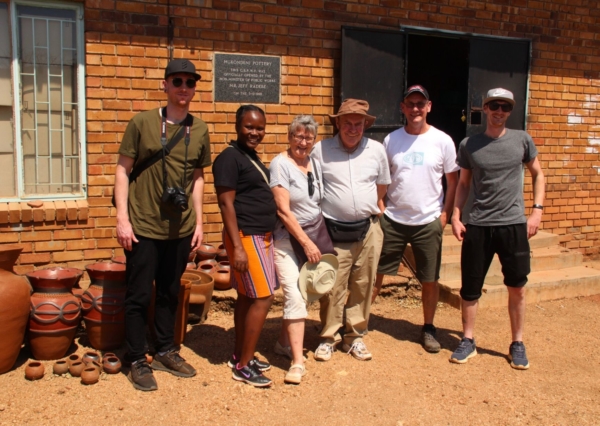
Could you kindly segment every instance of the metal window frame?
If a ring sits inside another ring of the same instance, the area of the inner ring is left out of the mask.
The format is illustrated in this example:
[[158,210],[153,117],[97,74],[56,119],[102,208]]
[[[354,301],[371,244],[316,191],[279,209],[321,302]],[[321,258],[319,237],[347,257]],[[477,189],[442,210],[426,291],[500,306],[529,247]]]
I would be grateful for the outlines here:
[[[85,199],[87,195],[86,105],[85,90],[85,68],[83,4],[79,3],[65,3],[56,1],[14,0],[10,3],[11,26],[12,66],[13,109],[14,123],[15,157],[17,193],[15,197],[7,198],[0,198],[0,202],[5,202],[41,199],[39,200],[52,199],[66,200],[73,199]],[[77,37],[76,43],[77,61],[76,71],[77,75],[77,100],[79,107],[79,111],[77,119],[78,130],[77,135],[80,154],[79,167],[81,191],[76,194],[32,194],[26,195],[24,189],[24,166],[21,131],[22,127],[20,110],[21,102],[19,98],[20,70],[18,58],[18,27],[17,6],[29,6],[54,9],[66,9],[75,11],[76,17],[75,21]]]

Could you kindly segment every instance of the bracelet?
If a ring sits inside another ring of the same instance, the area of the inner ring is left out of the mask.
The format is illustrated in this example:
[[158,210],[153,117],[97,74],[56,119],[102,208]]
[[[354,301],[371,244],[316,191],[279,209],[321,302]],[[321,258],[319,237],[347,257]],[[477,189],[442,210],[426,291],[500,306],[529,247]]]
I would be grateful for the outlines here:
[[543,206],[539,204],[533,204],[533,206],[531,206],[535,209],[538,209],[543,210]]

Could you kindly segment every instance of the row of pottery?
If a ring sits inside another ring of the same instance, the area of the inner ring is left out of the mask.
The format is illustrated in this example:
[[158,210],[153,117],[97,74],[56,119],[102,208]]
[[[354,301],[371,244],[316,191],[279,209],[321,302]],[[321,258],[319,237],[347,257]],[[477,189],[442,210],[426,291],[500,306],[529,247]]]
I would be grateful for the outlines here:
[[[102,358],[95,352],[86,352],[81,358],[75,354],[64,360],[59,360],[54,363],[53,368],[53,373],[57,375],[62,375],[68,372],[74,377],[80,377],[83,384],[94,384],[99,380],[99,376],[103,371],[109,374],[117,374],[121,369],[122,364],[118,357],[113,353],[105,353]],[[25,378],[32,381],[43,378],[45,371],[44,365],[38,361],[29,362],[25,369]]]
[[231,283],[230,266],[229,261],[218,261],[214,259],[206,259],[199,262],[196,268],[190,267],[187,269],[196,269],[205,273],[213,277],[214,281],[214,288],[221,291],[230,289],[232,287]]

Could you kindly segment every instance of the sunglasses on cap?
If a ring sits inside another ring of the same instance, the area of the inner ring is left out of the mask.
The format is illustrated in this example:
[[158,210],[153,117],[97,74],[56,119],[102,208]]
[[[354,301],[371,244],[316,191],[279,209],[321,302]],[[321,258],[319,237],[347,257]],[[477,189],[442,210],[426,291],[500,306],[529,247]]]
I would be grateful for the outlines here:
[[500,103],[492,101],[487,104],[489,109],[492,111],[497,111],[500,107],[503,112],[509,112],[513,110],[513,106],[511,104],[507,103]]
[[[183,78],[177,77],[172,79],[172,83],[174,87],[181,87],[184,82]],[[190,78],[185,80],[185,85],[189,88],[195,88],[196,86],[196,80],[192,78]]]

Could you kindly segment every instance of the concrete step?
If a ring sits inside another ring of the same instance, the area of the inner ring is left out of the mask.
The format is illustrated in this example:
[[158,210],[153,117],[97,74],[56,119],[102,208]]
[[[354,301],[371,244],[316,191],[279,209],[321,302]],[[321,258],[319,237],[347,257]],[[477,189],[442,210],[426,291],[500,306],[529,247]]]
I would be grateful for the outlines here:
[[[559,244],[559,236],[551,233],[541,231],[529,240],[531,249],[551,246]],[[442,245],[442,251],[443,255],[455,255],[460,254],[462,242],[460,242],[452,235],[444,234]]]
[[[579,252],[570,250],[560,246],[545,247],[532,249],[531,256],[531,270],[535,272],[574,267],[580,265],[583,261],[583,255]],[[440,271],[440,277],[445,280],[459,280],[461,277],[460,254],[452,255],[443,254]],[[502,276],[501,266],[497,256],[495,256],[487,275],[488,277],[495,276]]]
[[[600,270],[593,267],[591,262],[586,262],[581,265],[569,268],[531,272],[526,288],[526,296],[527,304],[531,305],[543,301],[600,294]],[[486,277],[482,296],[479,301],[479,308],[492,307],[506,307],[508,300],[508,293],[501,276]],[[461,298],[459,292],[461,284],[461,280],[440,280],[440,301],[460,309]]]

